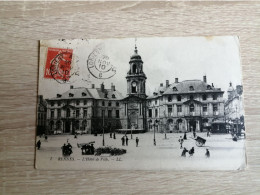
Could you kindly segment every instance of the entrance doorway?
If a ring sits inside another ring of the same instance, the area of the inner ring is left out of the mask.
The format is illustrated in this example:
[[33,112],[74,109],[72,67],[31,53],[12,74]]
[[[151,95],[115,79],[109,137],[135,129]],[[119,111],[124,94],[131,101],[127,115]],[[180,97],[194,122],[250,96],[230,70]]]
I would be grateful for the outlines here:
[[66,121],[65,126],[65,133],[70,133],[70,121]]
[[191,120],[189,123],[190,128],[190,132],[195,131],[196,131],[196,121],[195,120]]

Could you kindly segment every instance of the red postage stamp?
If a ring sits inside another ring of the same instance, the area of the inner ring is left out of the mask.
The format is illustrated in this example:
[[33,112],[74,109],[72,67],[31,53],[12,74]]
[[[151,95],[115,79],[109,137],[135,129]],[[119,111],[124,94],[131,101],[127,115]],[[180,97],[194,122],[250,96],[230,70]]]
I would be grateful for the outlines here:
[[70,76],[71,64],[73,51],[72,49],[52,48],[48,48],[46,64],[45,67],[44,78],[49,78],[57,80],[57,81],[60,80],[64,82],[69,81]]

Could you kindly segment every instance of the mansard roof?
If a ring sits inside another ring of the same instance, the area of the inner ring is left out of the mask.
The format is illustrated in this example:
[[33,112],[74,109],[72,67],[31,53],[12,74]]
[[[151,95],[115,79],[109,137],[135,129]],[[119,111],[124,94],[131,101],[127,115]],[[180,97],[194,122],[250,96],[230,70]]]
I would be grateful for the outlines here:
[[[155,98],[163,95],[178,94],[196,93],[200,93],[215,92],[224,93],[220,88],[216,88],[203,81],[199,80],[186,80],[184,81],[170,84],[167,88],[165,87],[160,87],[150,96],[147,98],[150,99]],[[160,92],[163,91],[163,93]]]
[[58,95],[61,97],[56,97],[48,99],[51,100],[70,99],[84,99],[88,98],[95,99],[99,99],[116,100],[120,100],[124,98],[120,92],[116,90],[115,91],[110,89],[104,89],[102,92],[101,88],[91,88],[79,87],[77,88],[73,88],[61,94]]

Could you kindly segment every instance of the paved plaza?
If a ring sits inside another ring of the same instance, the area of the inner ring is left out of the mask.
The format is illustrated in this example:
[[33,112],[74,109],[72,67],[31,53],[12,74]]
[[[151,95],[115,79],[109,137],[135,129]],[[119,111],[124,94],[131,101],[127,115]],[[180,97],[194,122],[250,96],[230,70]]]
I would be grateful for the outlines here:
[[[173,133],[167,134],[167,140],[164,133],[156,133],[156,146],[153,145],[153,131],[141,134],[133,134],[133,138],[131,141],[131,135],[128,134],[129,141],[128,146],[122,146],[121,137],[122,139],[123,134],[116,134],[116,139],[110,138],[109,134],[105,134],[105,146],[120,148],[128,150],[126,154],[118,156],[110,156],[106,154],[99,156],[81,154],[81,149],[77,147],[77,143],[85,143],[95,141],[94,148],[102,147],[102,135],[95,136],[93,135],[78,135],[76,140],[73,135],[55,135],[49,136],[47,141],[42,138],[37,137],[37,141],[40,139],[42,143],[40,150],[36,151],[36,156],[37,163],[41,168],[48,169],[67,169],[78,170],[82,169],[91,170],[197,170],[236,170],[244,168],[245,154],[244,139],[240,139],[236,142],[233,141],[230,134],[214,134],[209,137],[206,136],[206,133],[197,133],[197,135],[207,140],[206,141],[205,145],[201,147],[196,146],[195,141],[192,137],[192,133],[187,133],[187,140],[184,140],[183,147],[186,147],[189,151],[193,146],[195,150],[193,157],[189,157],[188,152],[186,157],[181,157],[182,150],[178,141],[178,139],[184,134],[178,133]],[[64,158],[62,155],[62,151],[61,147],[68,141],[71,144],[73,153],[68,157]],[[209,149],[210,153],[210,158],[205,158],[206,149]],[[135,138],[139,137],[139,146],[136,148]]]

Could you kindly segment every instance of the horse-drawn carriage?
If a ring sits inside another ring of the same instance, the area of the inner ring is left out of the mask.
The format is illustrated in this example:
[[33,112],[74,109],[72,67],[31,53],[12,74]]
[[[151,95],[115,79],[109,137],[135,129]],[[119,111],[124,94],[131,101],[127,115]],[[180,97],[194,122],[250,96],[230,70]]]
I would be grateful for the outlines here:
[[82,152],[82,155],[94,155],[95,151],[95,149],[93,145],[95,142],[96,141],[91,141],[93,142],[83,143],[77,143],[78,148],[81,148]]
[[203,147],[201,146],[205,145],[206,141],[207,140],[201,137],[197,136],[194,140],[196,141],[196,145],[199,147]]

